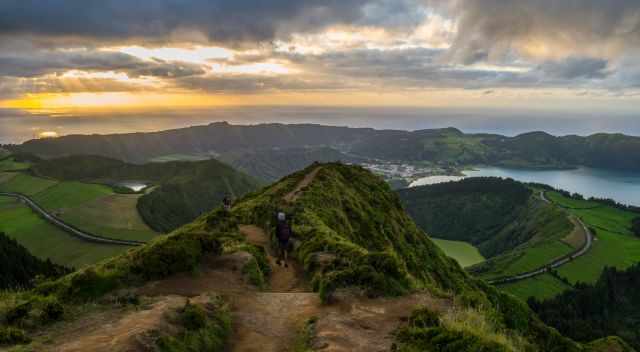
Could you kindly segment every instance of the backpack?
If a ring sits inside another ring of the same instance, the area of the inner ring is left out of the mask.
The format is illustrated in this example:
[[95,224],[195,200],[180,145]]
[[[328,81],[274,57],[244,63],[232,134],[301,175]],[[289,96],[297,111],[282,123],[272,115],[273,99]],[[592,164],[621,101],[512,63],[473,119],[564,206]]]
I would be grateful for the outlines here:
[[279,222],[277,225],[276,234],[277,238],[281,241],[286,241],[290,239],[291,235],[291,228],[288,223],[284,222]]

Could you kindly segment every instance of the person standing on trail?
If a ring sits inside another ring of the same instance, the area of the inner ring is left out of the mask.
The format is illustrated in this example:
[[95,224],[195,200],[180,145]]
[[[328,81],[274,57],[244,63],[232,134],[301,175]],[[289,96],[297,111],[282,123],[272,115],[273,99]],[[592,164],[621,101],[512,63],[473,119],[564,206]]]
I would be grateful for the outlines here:
[[227,195],[226,194],[222,201],[223,203],[223,207],[226,212],[229,212],[231,209],[232,203],[230,197]]
[[278,212],[277,217],[276,231],[276,235],[278,242],[278,258],[276,262],[279,265],[281,265],[281,260],[284,264],[284,267],[288,267],[287,260],[288,253],[292,231],[290,225],[287,221],[286,214],[283,212]]

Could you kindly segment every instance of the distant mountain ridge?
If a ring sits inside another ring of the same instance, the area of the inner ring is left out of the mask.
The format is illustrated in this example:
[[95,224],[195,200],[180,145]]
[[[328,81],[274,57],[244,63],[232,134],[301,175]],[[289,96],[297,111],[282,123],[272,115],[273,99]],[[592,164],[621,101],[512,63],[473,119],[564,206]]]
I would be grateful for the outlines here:
[[566,168],[580,166],[636,171],[640,171],[640,137],[602,133],[585,137],[573,135],[558,137],[542,132],[532,132],[510,137],[493,134],[466,134],[455,128],[434,129],[413,131],[387,130],[326,126],[310,124],[289,124],[232,125],[225,122],[217,122],[212,124],[158,132],[103,135],[73,135],[50,139],[31,140],[20,145],[10,147],[15,152],[32,153],[45,158],[59,157],[81,153],[104,156],[135,163],[143,163],[154,158],[173,154],[204,155],[225,159],[242,152],[286,151],[290,149],[330,147],[334,149],[367,158],[403,161],[423,161],[452,165],[482,164],[499,166],[545,168]]

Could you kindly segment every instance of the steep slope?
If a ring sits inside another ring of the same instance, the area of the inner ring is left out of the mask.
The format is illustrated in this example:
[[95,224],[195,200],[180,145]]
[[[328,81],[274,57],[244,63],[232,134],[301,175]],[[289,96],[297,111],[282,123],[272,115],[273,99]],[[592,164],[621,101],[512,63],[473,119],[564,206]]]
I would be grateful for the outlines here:
[[140,198],[137,204],[138,211],[146,223],[155,230],[161,232],[169,232],[193,220],[200,215],[218,205],[226,195],[239,197],[250,191],[257,189],[260,183],[256,180],[216,160],[210,160],[191,162],[176,162],[139,164],[129,164],[118,160],[95,156],[78,155],[55,159],[44,160],[32,166],[32,170],[36,175],[63,180],[116,184],[120,181],[138,180],[152,183],[155,187]]
[[[4,324],[12,329],[21,328],[36,339],[33,346],[41,346],[41,350],[75,351],[74,346],[82,345],[86,350],[170,350],[174,351],[203,350],[221,351],[220,340],[229,335],[225,326],[232,326],[227,347],[233,351],[329,350],[336,351],[381,351],[399,347],[407,351],[436,349],[463,351],[580,351],[587,350],[542,324],[524,303],[468,276],[453,260],[447,258],[411,220],[403,211],[398,198],[381,179],[362,168],[337,164],[315,164],[264,189],[241,198],[229,213],[218,209],[166,236],[111,260],[39,286],[34,291],[18,293],[0,300],[0,311],[21,312]],[[86,317],[80,330],[77,320],[70,321],[67,326],[49,328],[43,323],[21,324],[42,311],[43,302],[62,301],[65,309],[72,310],[83,302],[119,302],[132,295],[144,303],[138,310],[116,308],[107,303],[97,312],[86,308],[81,315]],[[292,220],[295,237],[293,269],[274,265],[270,247],[273,217],[276,210],[285,210]],[[183,327],[174,327],[176,320],[164,317],[195,311],[201,312],[179,320]],[[225,304],[211,303],[210,295],[222,295]],[[182,307],[186,297],[203,308]],[[162,349],[169,342],[178,347]],[[207,343],[190,349],[197,342]],[[202,329],[213,323],[214,329]],[[122,289],[131,290],[123,297]],[[36,345],[46,340],[49,345]],[[108,344],[103,337],[110,336]]]
[[619,271],[614,268],[608,268],[604,270],[599,280],[593,285],[579,284],[573,289],[567,291],[552,299],[540,302],[534,299],[529,300],[529,304],[547,324],[555,327],[564,334],[580,341],[584,341],[599,337],[604,337],[614,334],[622,337],[636,349],[640,348],[640,294],[638,290],[640,283],[640,263],[623,271]]
[[20,245],[13,239],[7,237],[4,233],[0,232],[0,289],[28,288],[32,286],[34,280],[38,275],[43,278],[50,277],[58,277],[68,272],[68,269],[52,263],[50,260],[42,260],[30,254],[27,249]]

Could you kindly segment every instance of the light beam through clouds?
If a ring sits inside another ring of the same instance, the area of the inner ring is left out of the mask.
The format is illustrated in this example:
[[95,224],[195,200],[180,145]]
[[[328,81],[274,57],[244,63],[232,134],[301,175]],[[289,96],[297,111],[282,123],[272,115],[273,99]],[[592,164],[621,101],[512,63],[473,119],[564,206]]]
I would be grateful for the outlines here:
[[429,106],[537,107],[538,103],[563,110],[579,111],[595,105],[605,113],[640,101],[640,2],[633,0],[599,1],[509,0],[353,0],[329,1],[277,0],[266,2],[254,0],[188,0],[177,3],[171,0],[76,2],[63,1],[7,0],[0,3],[0,107],[25,109],[167,107],[246,105]]

